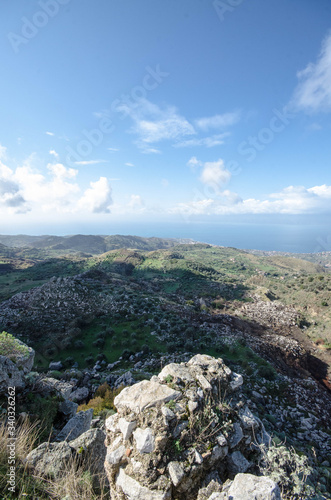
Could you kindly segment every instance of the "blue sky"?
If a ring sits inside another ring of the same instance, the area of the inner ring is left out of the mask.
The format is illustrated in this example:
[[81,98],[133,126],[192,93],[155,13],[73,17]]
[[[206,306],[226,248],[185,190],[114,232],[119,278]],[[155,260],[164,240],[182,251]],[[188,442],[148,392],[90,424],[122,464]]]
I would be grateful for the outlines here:
[[34,0],[1,1],[0,32],[0,52],[2,67],[0,86],[1,119],[0,124],[0,232],[28,232],[37,234],[49,227],[49,232],[66,232],[66,228],[77,226],[81,232],[94,232],[112,223],[162,221],[186,222],[263,216],[263,222],[274,217],[309,216],[309,221],[329,220],[331,205],[330,154],[331,104],[331,5],[329,0],[268,0],[139,0]]

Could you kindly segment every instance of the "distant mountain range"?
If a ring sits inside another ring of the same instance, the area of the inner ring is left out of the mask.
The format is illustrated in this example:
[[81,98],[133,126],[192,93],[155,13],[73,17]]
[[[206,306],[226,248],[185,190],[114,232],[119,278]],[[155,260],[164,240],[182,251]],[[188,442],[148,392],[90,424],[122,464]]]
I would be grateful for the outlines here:
[[81,252],[91,254],[101,254],[111,250],[126,248],[136,249],[146,251],[150,251],[170,248],[181,243],[186,244],[192,244],[195,242],[191,239],[171,238],[160,238],[154,237],[146,238],[137,236],[115,235],[102,236],[96,235],[79,235],[60,236],[44,235],[40,236],[18,235],[0,235],[0,245],[13,248],[27,248],[25,247],[47,250]]

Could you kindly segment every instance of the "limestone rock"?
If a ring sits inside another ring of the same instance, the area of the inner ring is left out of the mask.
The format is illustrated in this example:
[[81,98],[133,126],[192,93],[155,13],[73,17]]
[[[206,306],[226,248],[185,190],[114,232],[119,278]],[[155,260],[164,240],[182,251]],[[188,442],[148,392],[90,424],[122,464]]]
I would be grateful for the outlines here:
[[61,472],[65,470],[66,466],[72,457],[73,455],[73,450],[66,441],[59,443],[43,443],[29,453],[26,458],[28,465],[32,466],[37,473],[44,475],[50,475],[56,478]]
[[99,429],[90,429],[74,440],[69,442],[69,446],[74,449],[83,459],[91,473],[105,476],[104,463],[106,456],[106,449],[104,444],[106,435],[104,430]]
[[208,381],[203,375],[198,373],[196,376],[197,379],[202,389],[206,391],[211,391],[212,387],[210,383]]
[[211,480],[207,486],[199,489],[198,493],[197,500],[219,500],[224,498],[221,494],[222,488],[222,484],[219,482],[215,480]]
[[117,414],[113,414],[106,419],[105,424],[106,429],[111,432],[115,433],[120,431],[118,423],[119,421],[119,415]]
[[189,369],[184,366],[184,364],[178,364],[172,363],[165,366],[159,374],[158,377],[160,380],[164,380],[168,377],[171,376],[174,382],[182,382],[186,383],[193,382],[194,379],[189,370]]
[[119,428],[123,435],[123,439],[126,441],[130,438],[137,425],[137,424],[136,420],[127,421],[125,418],[120,418],[118,422],[118,424]]
[[240,411],[239,415],[244,429],[249,429],[253,428],[256,429],[259,425],[257,420],[247,406],[245,409]]
[[133,386],[131,385],[135,384],[135,380],[131,372],[129,371],[117,378],[117,379],[115,382],[115,388],[118,388],[122,386],[128,387],[126,386]]
[[6,392],[9,386],[14,387],[17,389],[21,389],[25,387],[24,375],[30,372],[33,366],[35,353],[33,349],[17,339],[15,339],[16,343],[23,347],[28,351],[27,354],[16,354],[14,353],[7,356],[0,355],[0,394]]
[[174,485],[174,486],[178,486],[184,478],[185,474],[184,470],[182,466],[179,462],[173,461],[168,464],[168,469],[171,480]]
[[81,387],[77,389],[70,394],[70,400],[76,402],[80,402],[86,399],[89,395],[89,391],[87,387]]
[[75,416],[71,418],[60,432],[56,437],[56,441],[71,441],[75,439],[90,429],[92,419],[93,415],[93,408],[86,411],[82,411],[78,412]]
[[228,452],[228,447],[215,446],[212,451],[211,463],[224,459],[227,456]]
[[233,482],[228,491],[229,499],[234,500],[281,500],[281,494],[278,485],[268,477],[258,477],[251,474],[238,473],[235,477]]
[[[185,363],[172,363],[164,368],[158,376],[138,383],[131,387],[123,389],[114,402],[119,412],[107,419],[105,425],[107,432],[107,454],[105,465],[110,484],[112,500],[160,499],[197,500],[197,495],[200,490],[213,481],[215,488],[211,487],[201,494],[201,500],[208,500],[211,495],[215,493],[215,500],[229,500],[226,490],[220,491],[221,481],[241,472],[245,472],[256,463],[260,452],[259,447],[251,445],[263,429],[263,425],[248,409],[243,409],[239,394],[231,394],[231,402],[222,406],[225,394],[232,393],[236,384],[237,388],[242,382],[241,376],[234,374],[224,363],[222,359],[216,359],[206,355],[197,355]],[[164,382],[169,375],[173,378],[171,387]]]
[[4,356],[0,356],[0,393],[6,393],[9,386],[14,387],[18,389],[25,387],[24,376],[23,372],[20,370],[18,368],[14,362],[8,358]]
[[166,406],[163,406],[161,410],[163,415],[167,421],[170,420],[174,419],[176,417],[175,413]]
[[237,446],[240,442],[242,439],[244,435],[241,427],[239,423],[237,423],[237,422],[233,424],[234,432],[231,437],[229,443],[230,443],[230,447],[233,448]]
[[39,381],[37,388],[40,393],[46,395],[51,393],[55,391],[56,392],[65,399],[68,399],[72,392],[73,387],[73,383],[66,382],[57,380],[57,379],[50,377],[46,377]]
[[141,453],[151,453],[154,451],[155,447],[155,439],[154,434],[151,428],[147,427],[149,428],[144,429],[138,428],[133,432],[133,436],[136,442],[136,446],[138,451]]
[[240,451],[236,451],[231,454],[229,458],[230,464],[229,463],[231,472],[236,473],[244,472],[249,468],[251,464],[250,463],[244,456]]
[[114,401],[115,406],[120,410],[122,407],[126,407],[135,412],[138,413],[142,411],[146,408],[152,407],[162,403],[165,403],[171,400],[176,400],[180,396],[180,392],[172,389],[165,385],[161,385],[160,383],[143,380],[131,387],[124,388],[119,395],[117,395]]
[[74,402],[67,400],[60,402],[59,407],[59,411],[65,415],[66,417],[71,418],[75,416],[78,406],[78,404]]
[[166,500],[171,498],[170,488],[164,491],[151,490],[145,487],[140,485],[139,482],[133,479],[125,473],[123,469],[121,468],[116,478],[116,488],[123,492],[127,500]]
[[188,408],[190,413],[194,413],[194,412],[198,407],[198,403],[195,401],[191,401],[191,399],[188,403]]
[[231,377],[230,386],[231,390],[233,391],[240,387],[243,383],[243,378],[241,374],[238,374],[233,372]]
[[119,446],[119,447],[112,451],[108,450],[107,452],[106,461],[111,465],[115,465],[119,464],[122,460],[125,454],[125,447],[122,445]]

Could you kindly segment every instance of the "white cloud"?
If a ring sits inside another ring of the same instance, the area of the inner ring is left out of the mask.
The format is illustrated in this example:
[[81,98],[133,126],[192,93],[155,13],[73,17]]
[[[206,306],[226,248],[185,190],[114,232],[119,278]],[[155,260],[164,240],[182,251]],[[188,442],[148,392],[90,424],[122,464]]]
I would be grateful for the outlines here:
[[136,194],[132,194],[130,197],[128,202],[122,202],[118,203],[114,202],[112,206],[112,213],[115,215],[130,215],[134,216],[142,214],[148,212],[153,213],[153,210],[148,210],[144,201],[140,195]]
[[198,167],[203,165],[201,161],[200,161],[194,156],[188,160],[187,165],[188,166],[194,170]]
[[331,111],[331,32],[323,41],[321,51],[319,57],[315,63],[309,63],[306,68],[297,74],[299,81],[297,88],[296,87],[291,105],[298,111],[315,112],[324,112]]
[[69,212],[73,210],[74,200],[74,195],[80,191],[78,184],[71,181],[75,176],[77,172],[73,169],[68,169],[61,164],[49,164],[47,167],[51,175],[50,180],[41,174],[28,163],[16,168],[14,178],[19,185],[23,195],[30,209],[39,210],[43,212]]
[[133,209],[140,209],[144,208],[145,204],[140,195],[136,195],[132,194],[130,198],[130,202],[128,204],[129,207]]
[[91,187],[86,190],[83,195],[80,199],[78,203],[78,208],[85,210],[87,209],[89,212],[96,213],[110,213],[110,207],[113,203],[111,193],[111,187],[106,177],[100,177],[98,181],[94,182],[89,182]]
[[28,207],[26,206],[25,201],[20,191],[20,187],[16,180],[15,180],[13,171],[2,163],[0,162],[0,212],[2,207],[6,212],[11,213],[24,212],[28,211]]
[[107,160],[97,159],[99,160],[90,160],[76,161],[75,164],[78,165],[84,166],[85,165],[91,165],[103,163],[107,163]]
[[195,124],[197,128],[204,130],[225,128],[233,125],[237,123],[240,119],[240,111],[236,111],[231,113],[226,113],[222,115],[215,115],[210,117],[206,117],[195,120]]
[[45,134],[50,136],[54,136],[55,134],[52,132],[46,131]]
[[177,148],[182,147],[191,147],[204,146],[208,148],[221,145],[225,143],[224,138],[228,136],[230,134],[227,132],[225,133],[211,136],[198,139],[191,139],[183,141],[180,142],[173,145],[173,146]]
[[68,178],[73,178],[77,176],[78,172],[78,170],[72,168],[68,168],[64,166],[64,165],[60,163],[55,163],[57,164],[48,164],[47,167],[49,171],[53,174],[55,178],[63,178],[61,179]]
[[191,123],[185,116],[181,115],[175,106],[167,105],[159,106],[144,98],[139,100],[131,103],[121,103],[116,107],[117,111],[122,113],[123,118],[129,116],[133,122],[133,126],[128,132],[137,135],[136,145],[140,148],[143,153],[160,153],[160,150],[154,147],[155,144],[164,141],[172,141],[174,147],[193,147],[198,146],[211,147],[223,144],[224,140],[228,133],[219,134],[206,137],[198,137],[198,130],[221,129],[233,125],[239,121],[240,115],[238,111],[198,119]]
[[134,164],[129,162],[126,162],[125,165],[130,167],[134,167]]
[[185,203],[180,203],[171,209],[171,213],[177,213],[185,215],[215,215],[238,214],[294,214],[317,213],[330,212],[331,200],[331,186],[323,185],[310,188],[306,188],[302,186],[289,186],[277,193],[272,193],[264,200],[252,198],[242,199],[239,195],[228,190],[218,193],[216,197],[202,198]]
[[109,151],[116,152],[120,150],[116,148],[114,148],[108,147],[110,148],[107,148]]
[[143,144],[142,153],[147,154],[159,154],[162,152],[159,149],[155,148],[148,147],[144,145]]
[[58,153],[54,150],[50,150],[49,153],[49,154],[53,156],[57,159],[59,158],[59,157]]
[[207,162],[204,164],[202,172],[200,177],[200,181],[204,184],[215,186],[220,186],[226,184],[231,178],[231,174],[225,167],[223,160],[219,159],[218,161],[212,162]]
[[82,194],[81,189],[76,179],[79,170],[66,167],[60,163],[51,163],[47,165],[46,173],[42,173],[33,166],[34,160],[33,155],[22,164],[12,169],[0,162],[0,215],[31,212],[37,216],[41,214],[72,213],[109,213],[109,208],[112,203],[111,194],[111,188],[107,179],[102,176],[97,182],[90,182],[90,187]]
[[310,193],[312,193],[322,198],[324,198],[331,199],[331,186],[328,186],[324,184],[324,185],[312,187],[307,190]]
[[162,108],[152,103],[146,99],[141,99],[131,105],[127,104],[122,104],[118,107],[118,111],[121,111],[132,118],[134,125],[130,132],[138,136],[137,146],[145,152],[154,153],[159,151],[150,145],[165,140],[177,140],[188,135],[193,135],[196,133],[194,128],[185,117],[181,116],[174,106],[165,106]]
[[136,125],[136,130],[141,136],[143,142],[152,143],[158,142],[167,139],[177,139],[187,135],[196,134],[191,124],[187,120],[176,113],[175,109],[170,109],[165,112],[161,118],[155,121],[147,120],[140,120]]

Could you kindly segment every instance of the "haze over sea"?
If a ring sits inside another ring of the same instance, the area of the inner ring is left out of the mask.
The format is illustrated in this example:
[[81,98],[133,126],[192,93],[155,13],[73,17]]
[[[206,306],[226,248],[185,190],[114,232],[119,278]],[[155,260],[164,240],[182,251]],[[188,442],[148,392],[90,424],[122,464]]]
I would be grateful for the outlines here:
[[[229,246],[241,249],[255,249],[259,250],[298,253],[305,253],[331,251],[331,241],[328,237],[331,233],[330,226],[322,225],[313,226],[309,225],[263,224],[246,224],[192,223],[186,224],[180,223],[164,224],[139,224],[131,225],[127,223],[117,227],[124,234],[133,234],[141,236],[173,237],[178,238],[190,238],[194,240],[222,246]],[[116,228],[111,228],[116,232]]]
[[[255,223],[188,222],[159,222],[136,222],[122,221],[101,225],[89,226],[88,232],[86,226],[78,224],[67,226],[65,231],[56,232],[56,234],[66,235],[71,234],[99,234],[106,235],[111,234],[132,235],[145,237],[184,238],[190,238],[196,241],[222,246],[233,247],[240,249],[252,249],[268,251],[299,253],[305,253],[331,251],[331,228],[329,224],[285,224],[275,223],[271,224]],[[51,234],[43,227],[44,232],[39,234]]]

